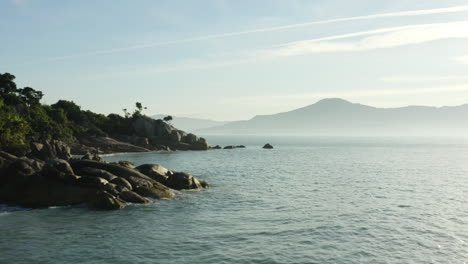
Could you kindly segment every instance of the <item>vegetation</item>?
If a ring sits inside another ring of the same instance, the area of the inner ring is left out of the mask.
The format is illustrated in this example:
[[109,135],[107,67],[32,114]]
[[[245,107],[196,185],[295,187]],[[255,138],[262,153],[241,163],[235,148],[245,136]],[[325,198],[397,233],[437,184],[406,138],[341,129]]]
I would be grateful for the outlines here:
[[88,110],[84,110],[72,101],[60,100],[54,104],[50,105],[40,104],[43,93],[30,87],[18,88],[15,82],[15,76],[8,73],[0,74],[0,150],[4,150],[15,154],[22,154],[27,153],[31,142],[52,139],[57,139],[69,143],[76,141],[76,138],[82,136],[105,136],[115,134],[130,135],[134,134],[132,123],[133,119],[143,116],[142,111],[147,107],[143,107],[141,103],[137,102],[135,111],[131,114],[124,108],[124,117],[117,114],[110,114],[107,116],[95,113]]
[[169,115],[169,116],[164,117],[163,119],[165,122],[169,122],[174,119],[173,118],[173,117]]

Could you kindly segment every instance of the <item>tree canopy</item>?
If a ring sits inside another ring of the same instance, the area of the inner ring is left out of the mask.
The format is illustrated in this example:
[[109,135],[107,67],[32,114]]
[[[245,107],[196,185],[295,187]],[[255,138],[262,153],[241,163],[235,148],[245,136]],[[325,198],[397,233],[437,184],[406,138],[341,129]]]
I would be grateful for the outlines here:
[[122,135],[131,135],[135,134],[132,125],[133,119],[140,117],[145,107],[139,102],[135,103],[136,108],[132,115],[124,108],[124,117],[117,114],[102,115],[88,110],[82,110],[81,107],[72,101],[60,100],[51,105],[45,105],[40,102],[44,95],[41,91],[38,91],[30,87],[18,88],[15,82],[15,76],[9,73],[0,74],[0,150],[4,150],[16,154],[23,154],[27,152],[31,142],[47,139],[58,139],[70,143],[75,141],[78,136],[103,136],[119,134]]

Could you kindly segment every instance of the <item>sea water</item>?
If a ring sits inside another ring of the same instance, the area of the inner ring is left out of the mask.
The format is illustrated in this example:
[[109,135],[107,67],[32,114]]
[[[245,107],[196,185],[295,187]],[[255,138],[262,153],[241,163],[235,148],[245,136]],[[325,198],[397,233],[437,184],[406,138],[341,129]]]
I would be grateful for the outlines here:
[[[4,206],[0,207],[0,263],[257,263],[468,263],[468,142],[463,139],[431,138],[345,138],[255,137],[207,137],[211,144],[245,144],[245,149],[127,154],[121,154],[104,157],[107,161],[129,160],[136,164],[157,163],[173,170],[189,172],[211,184],[211,188],[197,192],[191,191],[179,192],[175,201],[160,200],[147,205],[131,205],[125,209],[114,211],[98,211],[79,206],[32,210]],[[270,151],[260,147],[267,142],[276,147]]]

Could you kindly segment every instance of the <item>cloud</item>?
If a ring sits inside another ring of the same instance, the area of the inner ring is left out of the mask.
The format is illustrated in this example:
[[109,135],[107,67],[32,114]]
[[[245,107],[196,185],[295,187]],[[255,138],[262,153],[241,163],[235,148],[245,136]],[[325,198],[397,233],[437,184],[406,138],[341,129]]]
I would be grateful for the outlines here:
[[[419,44],[436,40],[458,38],[468,38],[468,21],[455,22],[417,25],[386,28],[375,30],[359,32],[347,34],[314,39],[292,42],[267,50],[259,51],[259,54],[266,57],[295,56],[316,53],[363,51],[376,49],[391,48],[414,44]],[[366,36],[370,35],[372,36],[355,41],[341,42],[329,42],[335,40]]]
[[[444,8],[431,9],[408,11],[395,12],[351,17],[326,20],[316,21],[280,26],[242,31],[208,35],[204,36],[168,41],[146,43],[132,46],[124,47],[93,51],[69,55],[54,57],[47,59],[49,61],[55,61],[86,57],[108,54],[130,51],[161,46],[171,45],[214,39],[218,39],[243,35],[268,32],[278,31],[310,26],[315,25],[320,25],[334,23],[374,19],[396,17],[416,16],[438,14],[464,12],[468,11],[468,5],[462,5],[464,6],[459,6]],[[12,0],[16,2],[22,2],[27,0]]]
[[[164,73],[178,71],[193,70],[210,69],[274,59],[278,57],[306,55],[308,54],[338,52],[350,52],[363,51],[375,49],[392,48],[406,45],[423,43],[442,39],[457,38],[468,38],[468,21],[446,23],[416,25],[397,27],[384,28],[375,30],[351,33],[288,43],[272,47],[272,48],[239,53],[228,56],[212,56],[217,59],[205,60],[194,60],[181,63],[135,70],[135,72],[160,73]],[[338,40],[361,37],[368,36],[369,37],[353,41],[339,42],[331,42],[334,40]]]
[[[244,52],[234,53],[226,55],[214,54],[209,59],[201,60],[188,60],[177,63],[153,67],[143,68],[136,68],[132,70],[126,70],[122,71],[114,70],[111,73],[94,75],[87,78],[91,80],[97,78],[118,76],[124,74],[155,74],[182,71],[212,69],[232,66],[241,64],[254,63],[273,59],[281,57],[306,55],[320,53],[345,52],[358,52],[377,49],[393,48],[407,45],[418,44],[444,39],[463,38],[468,38],[468,21],[429,24],[414,25],[384,28],[379,29],[325,37],[286,43],[281,45],[277,45],[270,48]],[[456,58],[458,61],[468,63],[468,56]],[[390,82],[403,81],[400,77],[400,80],[392,79],[384,80]],[[355,39],[357,40],[347,41],[336,42],[345,39]],[[439,77],[440,81],[444,80]]]

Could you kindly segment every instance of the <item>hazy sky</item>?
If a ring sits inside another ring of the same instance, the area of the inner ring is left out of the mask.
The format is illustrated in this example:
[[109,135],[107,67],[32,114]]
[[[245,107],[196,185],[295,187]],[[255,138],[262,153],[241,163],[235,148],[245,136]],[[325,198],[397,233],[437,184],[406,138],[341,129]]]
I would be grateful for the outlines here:
[[356,102],[383,107],[411,105],[456,105],[468,103],[468,1],[450,0],[256,0],[182,1],[178,0],[140,1],[106,0],[97,1],[29,0],[0,0],[0,73],[9,72],[15,75],[20,86],[31,86],[46,93],[45,103],[53,103],[59,99],[73,100],[84,108],[107,114],[113,112],[121,113],[122,108],[132,109],[136,100],[148,107],[147,114],[167,114],[223,120],[248,119],[257,114],[270,114],[290,110],[311,104],[324,97],[339,97]]

